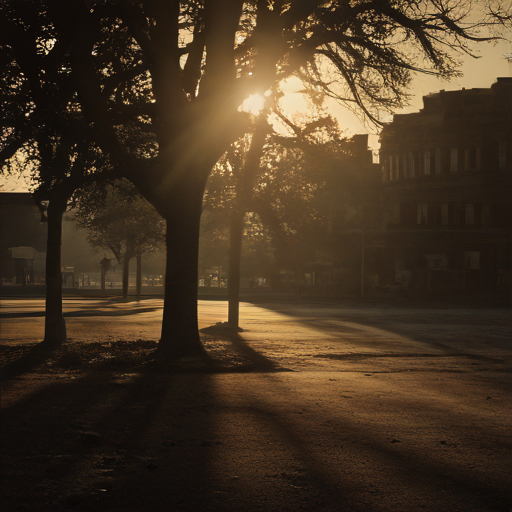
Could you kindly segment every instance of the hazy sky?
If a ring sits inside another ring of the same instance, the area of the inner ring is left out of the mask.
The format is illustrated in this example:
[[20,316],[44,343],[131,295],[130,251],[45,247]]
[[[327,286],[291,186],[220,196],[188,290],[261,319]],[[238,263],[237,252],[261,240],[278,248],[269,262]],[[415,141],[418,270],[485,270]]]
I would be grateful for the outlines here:
[[[500,77],[512,76],[512,66],[503,57],[512,51],[510,43],[502,42],[496,45],[486,44],[478,44],[480,59],[465,58],[461,70],[465,76],[448,82],[444,82],[428,76],[417,76],[414,81],[410,106],[400,112],[402,113],[418,111],[422,106],[422,97],[427,94],[436,92],[442,89],[449,90],[455,90],[464,88],[488,88]],[[378,129],[370,125],[365,127],[357,117],[333,102],[328,105],[330,112],[338,118],[340,126],[348,136],[357,133],[367,133],[376,134],[370,137],[370,146],[374,149],[378,149]],[[27,183],[18,177],[8,177],[0,176],[0,191],[27,191]],[[291,89],[285,99],[284,107],[291,112],[298,109],[304,108],[304,103],[300,99],[300,95],[293,94]],[[391,116],[386,119],[391,121]]]
[[[442,89],[447,90],[457,90],[463,88],[488,88],[500,77],[512,76],[512,65],[505,60],[504,56],[512,51],[511,43],[501,42],[497,44],[482,43],[477,46],[478,53],[481,57],[477,59],[465,56],[461,70],[465,75],[460,78],[454,79],[449,82],[439,80],[433,77],[424,75],[416,75],[413,84],[413,88],[410,92],[412,96],[410,106],[400,111],[400,113],[415,112],[423,107],[422,97],[428,94],[437,92]],[[341,107],[333,101],[328,104],[329,111],[338,118],[341,129],[345,131],[347,135],[358,133],[378,133],[378,129],[371,125],[364,126],[362,122],[351,112]],[[285,105],[291,110],[295,107],[300,108],[301,103],[297,94],[289,94]],[[378,136],[370,137],[370,144],[372,148],[378,148]],[[392,121],[392,116],[383,116],[383,121]]]

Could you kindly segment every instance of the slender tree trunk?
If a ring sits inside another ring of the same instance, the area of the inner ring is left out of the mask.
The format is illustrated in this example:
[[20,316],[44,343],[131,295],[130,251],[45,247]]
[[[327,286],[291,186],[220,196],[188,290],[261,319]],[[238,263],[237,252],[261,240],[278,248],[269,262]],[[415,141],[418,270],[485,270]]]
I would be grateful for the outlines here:
[[139,252],[136,255],[136,294],[139,299],[141,295],[142,283],[142,256]]
[[43,343],[49,345],[56,346],[66,342],[66,327],[62,309],[62,284],[61,261],[62,219],[67,206],[67,197],[55,197],[50,200],[47,211],[48,227],[47,249],[46,260],[46,294],[45,317],[45,331]]
[[229,257],[228,280],[228,324],[230,327],[239,328],[239,312],[241,256],[243,236],[244,220],[244,212],[236,209],[231,214]]
[[165,359],[175,359],[185,357],[205,356],[206,354],[200,340],[198,329],[197,305],[198,256],[200,220],[202,208],[202,200],[204,187],[200,182],[189,183],[179,189],[180,194],[173,194],[169,201],[164,217],[167,223],[166,242],[167,251],[165,285],[165,296],[161,338],[158,351],[161,357]]
[[266,122],[266,117],[262,117],[260,122],[255,128],[244,166],[241,170],[242,175],[236,191],[237,197],[237,206],[233,211],[231,217],[229,258],[228,281],[228,325],[233,328],[239,328],[240,272],[244,222],[245,212],[252,201],[254,184],[260,170],[260,162],[267,133],[269,128]]
[[131,251],[127,248],[124,255],[123,262],[122,290],[123,298],[127,298],[129,290],[129,269],[130,261],[132,257]]

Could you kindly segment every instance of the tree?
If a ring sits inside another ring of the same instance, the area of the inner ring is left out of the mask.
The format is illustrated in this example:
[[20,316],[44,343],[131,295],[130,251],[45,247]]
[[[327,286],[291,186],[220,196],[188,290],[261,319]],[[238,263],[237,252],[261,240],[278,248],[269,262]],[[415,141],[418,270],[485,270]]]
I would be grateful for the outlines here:
[[137,295],[140,295],[141,277],[141,259],[143,254],[151,252],[163,244],[165,237],[165,228],[164,221],[151,205],[139,194],[131,183],[125,179],[112,182],[96,183],[85,189],[80,190],[76,195],[76,206],[75,217],[78,226],[87,230],[87,237],[92,246],[101,249],[109,249],[114,255],[116,259],[123,267],[123,297],[128,297],[129,269],[129,262],[135,256],[137,260]]
[[62,218],[70,198],[76,188],[87,181],[97,168],[105,168],[105,161],[90,138],[71,82],[66,46],[59,43],[55,28],[45,17],[45,9],[41,2],[2,2],[0,9],[0,84],[0,114],[2,121],[2,129],[0,135],[0,162],[5,162],[1,172],[16,172],[27,167],[31,168],[35,185],[34,197],[41,206],[48,224],[48,232],[46,264],[46,308],[44,342],[50,345],[61,344],[66,338],[65,322],[62,313],[62,284],[60,252],[62,227]]
[[[163,356],[176,357],[204,354],[197,328],[197,261],[199,228],[203,194],[209,173],[222,154],[249,128],[247,118],[238,108],[249,94],[262,93],[279,81],[297,74],[307,87],[349,103],[376,120],[380,108],[392,109],[403,104],[412,71],[424,71],[448,78],[456,75],[455,62],[449,52],[469,52],[468,42],[477,40],[483,23],[467,24],[470,3],[459,0],[435,1],[323,1],[211,0],[182,2],[169,0],[122,1],[42,0],[21,2],[5,0],[0,10],[0,34],[16,32],[20,37],[10,38],[2,34],[2,48],[17,48],[26,61],[8,58],[8,65],[25,67],[16,84],[38,107],[30,111],[24,127],[30,125],[38,117],[51,120],[55,115],[44,109],[38,98],[41,83],[46,81],[46,63],[60,61],[59,69],[72,94],[62,96],[67,105],[77,103],[87,141],[93,141],[108,161],[108,168],[119,169],[157,209],[167,223],[167,252],[166,289],[160,349]],[[33,58],[35,49],[43,42],[47,45],[38,58]],[[7,133],[7,146],[22,133]],[[70,132],[75,141],[84,139]],[[61,125],[57,133],[65,135]],[[68,112],[69,106],[57,112]]]
[[228,272],[228,325],[233,328],[239,328],[240,273],[243,237],[246,213],[251,210],[252,192],[260,170],[260,160],[264,149],[266,137],[270,129],[266,119],[266,113],[263,113],[254,125],[251,135],[234,143],[224,157],[223,162],[233,170],[234,182],[230,207],[229,255]]
[[342,220],[346,223],[354,189],[360,190],[360,179],[354,174],[352,142],[342,138],[337,123],[317,105],[307,119],[288,120],[278,109],[274,110],[289,129],[289,134],[270,133],[265,142],[261,157],[251,164],[249,151],[245,159],[230,159],[231,151],[226,154],[226,164],[241,174],[232,188],[236,197],[234,210],[243,212],[250,211],[259,221],[270,238],[278,267],[298,270],[300,263],[306,261],[315,261],[319,255],[327,255],[334,239],[333,226]]

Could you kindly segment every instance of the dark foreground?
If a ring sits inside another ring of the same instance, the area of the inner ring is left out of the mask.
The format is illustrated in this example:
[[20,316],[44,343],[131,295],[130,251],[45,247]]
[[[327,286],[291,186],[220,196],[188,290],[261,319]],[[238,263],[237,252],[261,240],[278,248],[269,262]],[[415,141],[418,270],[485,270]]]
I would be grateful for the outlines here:
[[192,362],[164,370],[153,362],[154,340],[104,340],[71,343],[51,353],[34,349],[34,344],[12,338],[2,345],[2,417],[0,435],[2,446],[1,511],[172,511],[177,510],[246,511],[277,510],[374,511],[510,511],[512,507],[512,371],[506,311],[445,315],[442,325],[432,325],[429,340],[427,316],[418,311],[400,331],[390,326],[391,313],[352,311],[352,320],[332,314],[322,327],[313,323],[304,306],[295,318],[288,312],[255,312],[248,306],[245,313],[248,329],[239,335],[212,329],[204,331],[204,342],[216,362],[209,367]]

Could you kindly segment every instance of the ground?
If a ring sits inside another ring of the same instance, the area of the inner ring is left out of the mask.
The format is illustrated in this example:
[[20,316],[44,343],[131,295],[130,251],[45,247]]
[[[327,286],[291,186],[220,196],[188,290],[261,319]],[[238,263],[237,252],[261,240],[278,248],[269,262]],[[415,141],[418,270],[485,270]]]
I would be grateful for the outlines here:
[[439,307],[410,304],[242,303],[240,332],[225,330],[226,302],[200,301],[200,324],[204,344],[215,362],[205,368],[192,361],[171,369],[155,366],[152,355],[158,341],[161,299],[137,301],[66,299],[66,313],[69,343],[54,351],[38,349],[43,324],[41,300],[3,299],[0,383],[2,387],[0,438],[2,446],[1,510],[56,511],[290,510],[361,511],[512,511],[512,318],[510,309]]

